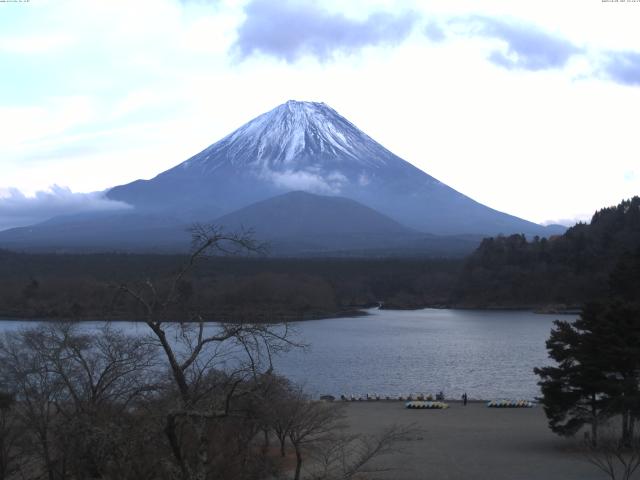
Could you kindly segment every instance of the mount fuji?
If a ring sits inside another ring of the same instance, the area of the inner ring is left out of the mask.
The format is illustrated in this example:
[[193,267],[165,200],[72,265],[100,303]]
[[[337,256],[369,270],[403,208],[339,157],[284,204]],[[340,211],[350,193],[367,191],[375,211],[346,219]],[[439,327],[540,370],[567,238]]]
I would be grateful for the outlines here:
[[108,194],[109,198],[126,202],[143,211],[183,211],[196,212],[202,209],[221,215],[275,195],[298,190],[323,195],[335,195],[353,199],[375,209],[407,226],[424,232],[443,235],[518,233],[549,235],[549,229],[536,224],[489,208],[456,191],[400,158],[382,146],[324,103],[289,101],[252,120],[229,135],[182,163],[150,180],[141,180],[111,189]]
[[[437,236],[457,236],[452,242],[484,235],[520,233],[545,236],[563,232],[562,227],[545,227],[487,207],[453,189],[390,152],[324,103],[289,101],[251,121],[189,159],[149,180],[139,180],[109,189],[107,198],[127,203],[135,208],[123,212],[86,214],[52,219],[38,225],[0,232],[0,246],[48,248],[126,249],[133,244],[135,249],[185,247],[176,239],[185,237],[184,228],[195,221],[215,223],[232,228],[239,225],[256,230],[263,238],[278,239],[284,245],[308,246],[310,250],[385,249],[409,245],[414,249]],[[327,228],[326,235],[318,235],[321,228]],[[468,243],[465,248],[470,251],[476,243]]]

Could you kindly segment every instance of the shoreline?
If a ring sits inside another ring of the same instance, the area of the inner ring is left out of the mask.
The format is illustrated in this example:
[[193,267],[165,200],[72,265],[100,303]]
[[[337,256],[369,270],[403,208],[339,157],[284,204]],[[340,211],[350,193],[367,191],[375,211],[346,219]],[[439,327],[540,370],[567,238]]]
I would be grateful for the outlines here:
[[[350,318],[370,316],[372,310],[399,311],[416,311],[429,309],[440,310],[462,310],[490,312],[490,311],[505,312],[511,311],[516,312],[524,311],[542,315],[580,315],[581,307],[563,307],[551,305],[505,306],[482,306],[430,304],[430,305],[406,307],[394,305],[386,307],[382,304],[378,306],[370,306],[354,307],[350,309],[342,309],[335,312],[318,314],[311,314],[307,316],[300,316],[292,315],[287,318],[282,317],[267,321],[263,320],[245,321],[249,323],[266,324],[302,322],[341,318]],[[43,316],[36,317],[17,314],[0,314],[0,322],[9,321],[40,322],[68,321],[75,322],[127,322],[144,323],[146,320],[139,318],[109,317],[69,318],[71,317]],[[238,320],[215,320],[211,319],[204,322],[242,323]]]
[[[459,399],[453,399],[445,398],[442,400],[421,400],[415,399],[409,400],[405,398],[403,400],[392,398],[388,399],[370,400],[363,399],[361,400],[341,400],[339,397],[334,400],[328,402],[340,404],[364,404],[387,403],[391,404],[396,403],[405,403],[409,401],[423,401],[427,402],[430,401],[463,405],[463,401]],[[468,404],[486,404],[489,402],[497,400],[495,399],[473,399],[469,398],[467,401]],[[526,400],[534,403],[538,405],[537,401],[517,398],[498,398],[501,400]]]
[[[445,398],[441,400],[437,400],[434,395],[432,400],[419,400],[417,397],[410,400],[406,397],[402,399],[396,398],[381,398],[377,400],[373,398],[367,399],[363,397],[353,400],[349,398],[345,399],[331,395],[317,395],[315,400],[324,401],[330,403],[350,405],[355,404],[397,404],[401,403],[404,404],[410,401],[439,402],[458,405],[463,405],[463,400],[459,398]],[[516,397],[496,397],[491,399],[468,398],[467,404],[481,404],[485,405],[490,402],[506,400],[507,401],[527,401],[533,404],[533,408],[540,407],[538,396],[532,399]],[[335,397],[332,401],[322,397]],[[506,408],[516,408],[514,407],[503,407]]]
[[[52,316],[39,316],[39,317],[15,315],[0,314],[0,322],[7,321],[42,322],[54,322],[58,321],[65,322],[122,322],[145,323],[144,318],[127,317],[96,317],[76,318]],[[245,321],[245,323],[266,324],[270,324],[300,322],[338,318],[347,318],[360,317],[370,315],[367,311],[368,307],[366,308],[347,310],[342,310],[329,314],[312,314],[305,318],[293,315],[289,318],[283,318],[266,321],[264,320]],[[242,321],[236,320],[224,320],[204,319],[205,323],[225,323],[229,324],[242,323]],[[173,322],[167,320],[166,323],[177,323],[177,320]],[[199,323],[197,322],[182,322],[185,323]]]
[[394,305],[385,308],[384,305],[379,309],[386,310],[411,311],[428,309],[449,310],[467,310],[490,311],[528,311],[532,313],[542,314],[576,315],[581,313],[581,307],[577,306],[568,306],[548,304],[534,305],[478,305],[456,304],[429,304],[429,305],[414,307],[406,307]]

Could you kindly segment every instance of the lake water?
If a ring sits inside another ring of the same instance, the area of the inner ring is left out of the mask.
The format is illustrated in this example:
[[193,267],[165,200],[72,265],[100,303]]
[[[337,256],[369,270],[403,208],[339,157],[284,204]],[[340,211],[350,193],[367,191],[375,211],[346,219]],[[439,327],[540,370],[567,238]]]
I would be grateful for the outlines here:
[[448,398],[459,398],[465,390],[471,399],[520,398],[532,399],[540,394],[532,368],[550,364],[545,346],[555,315],[541,315],[528,312],[451,310],[426,309],[417,311],[373,310],[365,317],[322,320],[298,324],[301,337],[311,345],[307,352],[291,352],[276,362],[278,369],[296,381],[303,382],[315,393],[393,395],[424,392],[434,394],[442,390]]
[[[466,391],[470,398],[490,399],[505,398],[533,399],[540,394],[532,368],[551,364],[544,345],[557,315],[542,315],[518,311],[487,311],[426,309],[415,311],[370,310],[368,316],[330,319],[294,323],[299,340],[309,345],[304,351],[293,350],[274,360],[276,370],[304,386],[312,394],[396,395],[414,393],[436,393],[442,390],[448,398],[458,398]],[[130,322],[117,322],[116,326],[132,333],[146,333],[146,326]],[[25,327],[26,321],[1,321],[0,332]],[[100,322],[88,322],[86,328],[95,328]],[[561,316],[570,320],[573,316]]]

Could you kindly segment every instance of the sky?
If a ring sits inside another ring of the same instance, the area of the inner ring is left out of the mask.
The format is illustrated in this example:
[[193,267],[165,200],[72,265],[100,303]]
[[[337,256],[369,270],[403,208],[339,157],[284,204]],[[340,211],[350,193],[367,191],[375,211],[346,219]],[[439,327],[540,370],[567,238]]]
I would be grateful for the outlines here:
[[0,1],[0,229],[29,224],[55,215],[93,209],[128,208],[103,198],[103,190],[141,178],[148,179],[192,156],[253,118],[290,99],[325,102],[389,150],[452,187],[486,205],[535,222],[572,224],[590,218],[594,211],[640,193],[640,121],[640,1],[558,0],[337,1],[111,0]]

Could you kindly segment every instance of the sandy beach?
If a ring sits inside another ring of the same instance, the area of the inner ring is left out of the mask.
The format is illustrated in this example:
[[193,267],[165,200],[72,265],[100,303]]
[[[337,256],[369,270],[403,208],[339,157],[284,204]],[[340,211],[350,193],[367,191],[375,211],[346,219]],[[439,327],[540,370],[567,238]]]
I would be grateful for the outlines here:
[[392,424],[411,425],[420,429],[419,433],[410,435],[401,443],[402,453],[395,453],[379,459],[374,465],[389,467],[394,470],[372,474],[366,478],[409,480],[458,480],[481,479],[504,480],[532,480],[603,479],[607,477],[586,461],[577,450],[580,441],[560,438],[548,429],[545,415],[541,407],[517,409],[505,409],[487,408],[485,403],[469,403],[465,408],[460,402],[449,402],[450,408],[443,410],[409,410],[404,407],[404,402],[349,402],[345,412],[351,432],[373,434]]

